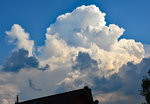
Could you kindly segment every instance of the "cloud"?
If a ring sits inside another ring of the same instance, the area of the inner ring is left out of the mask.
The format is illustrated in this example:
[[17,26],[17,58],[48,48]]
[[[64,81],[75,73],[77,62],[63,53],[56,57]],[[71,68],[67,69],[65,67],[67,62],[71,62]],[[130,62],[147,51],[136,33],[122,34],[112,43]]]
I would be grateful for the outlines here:
[[19,25],[18,24],[14,24],[11,28],[11,30],[10,31],[6,31],[7,36],[10,38],[9,42],[12,43],[13,43],[18,46],[16,47],[19,49],[23,48],[29,51],[29,56],[31,56],[33,51],[34,45],[34,41],[29,39],[29,34],[25,32],[23,28]]
[[[106,82],[105,86],[106,85],[110,86],[109,90],[110,88],[111,90],[111,86],[109,84],[110,84],[116,87],[117,88],[115,91],[111,91],[106,93],[99,93],[98,98],[101,99],[101,98],[105,100],[104,101],[103,103],[110,103],[115,104],[124,103],[122,104],[131,103],[140,103],[145,101],[144,97],[140,96],[140,92],[139,91],[141,88],[141,84],[143,76],[145,76],[150,67],[150,58],[145,58],[140,62],[142,63],[136,64],[131,63],[133,62],[128,62],[128,64],[127,65],[123,65],[120,69],[119,73],[117,73],[117,80],[121,81],[120,82],[120,83],[116,83],[116,79],[111,77],[109,79],[110,81],[108,85]],[[107,100],[111,98],[115,101]],[[99,83],[100,88],[101,87],[101,83]],[[120,84],[119,89],[117,87]],[[102,89],[101,91],[106,91]],[[115,98],[112,97],[115,96],[117,97]],[[98,91],[97,89],[96,91]],[[102,96],[104,97],[101,97]],[[125,99],[122,99],[123,98]]]
[[[93,89],[95,97],[100,100],[103,104],[113,103],[117,104],[124,103],[136,103],[141,100],[136,91],[138,90],[138,86],[140,86],[140,81],[146,70],[149,66],[150,58],[144,58],[144,51],[143,46],[140,42],[136,42],[132,39],[118,39],[123,35],[124,29],[114,24],[106,25],[105,17],[105,13],[102,13],[99,8],[94,5],[90,5],[88,6],[80,6],[70,13],[68,13],[61,15],[57,18],[56,22],[52,24],[47,28],[45,45],[38,47],[39,55],[34,54],[34,41],[29,39],[29,34],[25,32],[23,28],[19,25],[15,24],[13,25],[11,30],[6,32],[6,33],[10,39],[10,42],[17,45],[18,50],[14,51],[11,56],[7,58],[2,70],[3,70],[0,74],[0,85],[3,93],[3,97],[0,97],[0,101],[3,101],[3,103],[14,103],[14,95],[19,94],[21,100],[25,100],[48,95],[78,88],[82,88],[86,85]],[[4,95],[11,94],[11,91],[14,91],[12,96],[4,96]],[[9,86],[12,90],[4,90]],[[18,73],[11,73],[16,72]]]
[[[85,52],[89,54],[91,58],[97,61],[98,65],[99,68],[103,68],[105,70],[112,70],[112,73],[116,73],[121,66],[129,61],[134,61],[132,62],[138,63],[141,61],[144,56],[144,52],[143,45],[139,42],[135,42],[135,40],[129,39],[120,39],[119,41],[119,37],[123,35],[124,29],[119,27],[118,26],[114,24],[110,24],[109,26],[106,26],[105,15],[105,13],[102,13],[99,9],[99,8],[94,5],[86,6],[82,6],[77,8],[73,11],[71,13],[67,13],[59,16],[54,24],[51,24],[49,28],[47,28],[47,31],[46,36],[45,45],[39,48],[40,55],[39,56],[39,60],[40,58],[42,64],[46,63],[50,65],[52,69],[54,69],[60,66],[60,64],[64,64],[70,66],[71,66],[72,61],[75,61],[75,59],[78,54],[78,52]],[[111,69],[116,69],[114,70]]]
[[70,90],[78,88],[82,88],[86,85],[90,87],[94,86],[92,85],[94,84],[90,81],[92,81],[91,78],[92,80],[94,76],[95,77],[97,72],[100,71],[98,67],[97,61],[92,59],[89,55],[88,53],[79,52],[77,57],[76,60],[75,65],[72,66],[72,71],[67,74],[67,78],[66,78],[61,82],[57,85],[61,86],[57,89],[57,92],[61,92],[63,91]]
[[52,70],[47,70],[43,71],[32,68],[31,69],[27,68],[28,69],[23,69],[18,72],[19,73],[5,72],[1,72],[0,75],[0,101],[5,101],[9,103],[7,104],[14,104],[14,103],[16,99],[16,95],[19,95],[19,101],[22,101],[36,98],[44,96],[49,96],[47,95],[55,94],[55,92],[57,84],[58,83],[63,79],[64,79],[68,71],[65,70],[67,69],[56,70],[50,71]]
[[97,61],[96,61],[92,59],[91,58],[88,53],[79,52],[79,53],[76,59],[77,64],[74,66],[73,65],[73,69],[76,69],[74,70],[78,69],[82,71],[83,70],[90,68],[92,70],[96,70],[97,68]]
[[3,99],[2,102],[2,104],[8,104],[8,101],[5,99]]
[[30,78],[28,81],[29,85],[33,90],[37,91],[41,91],[41,89],[36,88],[32,80]]
[[12,52],[11,56],[9,56],[6,60],[6,61],[2,67],[2,68],[1,70],[5,72],[18,72],[22,69],[27,69],[36,68],[38,70],[44,71],[48,69],[49,69],[49,65],[47,64],[44,66],[40,66],[39,64],[39,60],[34,56],[29,56],[29,52],[27,50],[23,49],[18,49],[20,50],[17,50],[13,52]]
[[11,84],[6,84],[4,85],[0,84],[0,103],[3,104],[11,104],[8,102],[13,102],[12,104],[14,103],[14,99],[16,98],[16,96],[19,92],[18,88],[15,86]]
[[23,68],[38,68],[39,66],[39,61],[33,56],[28,56],[29,52],[27,50],[23,49],[20,49],[17,51],[12,52],[11,56],[7,58],[7,59],[3,66],[2,70],[6,72],[17,72],[21,70]]
[[148,44],[144,44],[145,56],[146,57],[150,57],[150,45]]
[[[84,65],[88,64],[83,61],[80,62],[81,61],[75,60],[77,61],[76,64],[78,67],[72,69],[72,70],[63,81],[59,83],[59,86],[57,90],[59,92],[66,91],[78,88],[82,88],[86,85],[90,86],[92,89],[92,90],[94,93],[95,98],[99,99],[100,103],[105,104],[110,104],[108,103],[114,104],[118,104],[123,103],[121,104],[132,103],[138,103],[144,101],[139,91],[142,88],[140,88],[143,76],[145,75],[150,67],[150,58],[143,58],[143,59],[140,63],[136,64],[132,63],[134,62],[129,62],[125,65],[124,65],[120,68],[118,73],[115,73],[109,76],[110,77],[99,76],[99,70],[93,70],[93,67],[94,66],[89,66],[93,63],[92,60],[94,59],[90,59],[88,67],[83,67]],[[79,54],[77,57],[77,58],[85,56],[86,53],[83,54],[79,53]],[[87,59],[89,57],[87,54],[86,57],[83,59]],[[96,68],[94,68],[94,69],[98,69]],[[78,70],[81,69],[83,70]]]

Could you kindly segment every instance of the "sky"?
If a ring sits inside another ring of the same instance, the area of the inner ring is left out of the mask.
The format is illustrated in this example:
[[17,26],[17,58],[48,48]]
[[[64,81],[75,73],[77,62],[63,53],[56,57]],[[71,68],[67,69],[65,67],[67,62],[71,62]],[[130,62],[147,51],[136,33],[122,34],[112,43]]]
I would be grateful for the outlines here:
[[5,31],[10,29],[10,27],[14,24],[19,24],[26,28],[24,29],[32,35],[29,37],[35,41],[35,46],[38,46],[44,44],[45,35],[46,29],[50,24],[55,22],[55,21],[58,16],[67,12],[71,12],[73,10],[77,7],[83,5],[88,5],[93,4],[97,6],[104,12],[108,15],[106,15],[107,24],[111,23],[119,25],[121,27],[125,28],[126,30],[124,34],[125,35],[120,38],[126,37],[124,38],[134,39],[137,41],[141,42],[144,44],[150,44],[149,42],[149,38],[147,38],[149,35],[149,28],[150,23],[149,18],[150,18],[149,9],[150,9],[149,5],[150,1],[148,0],[64,0],[57,0],[53,1],[45,0],[20,0],[22,1],[16,0],[11,1],[7,0],[1,0],[0,3],[0,35],[1,42],[0,40],[0,47],[4,50],[0,52],[4,55],[1,55],[0,58],[1,59],[0,63],[3,63],[4,59],[9,55],[10,55],[10,51],[14,48],[13,45],[8,44],[6,37]]
[[115,104],[138,103],[144,101],[143,97],[139,95],[140,84],[143,76],[144,76],[150,67],[150,48],[149,35],[150,23],[149,19],[150,17],[149,8],[150,0],[72,0],[57,0],[53,1],[49,0],[15,0],[11,1],[5,0],[0,0],[0,103],[5,104],[10,104],[15,101],[15,97],[18,93],[20,96],[20,100],[22,101],[34,98],[82,88],[87,85],[92,89],[94,98],[99,100],[103,104]]

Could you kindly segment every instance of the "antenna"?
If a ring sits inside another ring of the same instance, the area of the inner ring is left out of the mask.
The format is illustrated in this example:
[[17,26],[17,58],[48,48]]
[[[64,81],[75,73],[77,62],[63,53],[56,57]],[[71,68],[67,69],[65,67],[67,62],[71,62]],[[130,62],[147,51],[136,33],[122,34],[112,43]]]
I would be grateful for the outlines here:
[[17,95],[16,98],[16,103],[14,104],[18,104],[19,102],[19,95]]

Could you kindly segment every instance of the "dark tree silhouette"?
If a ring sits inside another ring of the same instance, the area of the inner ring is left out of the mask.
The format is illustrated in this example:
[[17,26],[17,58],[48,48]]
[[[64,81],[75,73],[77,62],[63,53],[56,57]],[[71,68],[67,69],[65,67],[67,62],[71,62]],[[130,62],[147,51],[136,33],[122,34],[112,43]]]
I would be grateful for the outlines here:
[[149,76],[146,76],[143,78],[141,86],[143,88],[140,90],[140,94],[144,96],[146,100],[147,104],[150,104],[150,70],[149,68],[148,75]]

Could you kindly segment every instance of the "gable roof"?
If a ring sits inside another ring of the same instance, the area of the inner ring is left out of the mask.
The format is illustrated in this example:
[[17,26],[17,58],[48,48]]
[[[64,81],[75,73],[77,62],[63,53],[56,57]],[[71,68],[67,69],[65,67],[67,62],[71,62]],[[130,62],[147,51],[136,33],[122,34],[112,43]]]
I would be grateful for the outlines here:
[[72,91],[59,94],[48,96],[40,98],[30,100],[22,102],[16,103],[17,104],[73,104],[73,103],[76,99],[81,98],[85,100],[90,104],[94,104],[93,98],[92,96],[91,89],[87,88],[89,87],[84,87],[84,89],[81,89]]

